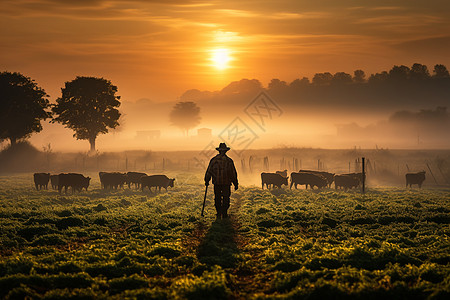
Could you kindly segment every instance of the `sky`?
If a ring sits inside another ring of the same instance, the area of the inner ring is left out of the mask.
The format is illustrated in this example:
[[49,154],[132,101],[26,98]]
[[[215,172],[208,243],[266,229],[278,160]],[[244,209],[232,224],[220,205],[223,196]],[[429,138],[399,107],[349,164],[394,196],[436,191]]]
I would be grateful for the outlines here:
[[1,0],[0,5],[0,71],[19,71],[35,80],[49,95],[52,102],[58,97],[65,82],[73,80],[77,76],[94,76],[109,79],[118,87],[122,101],[134,102],[144,98],[154,102],[174,102],[188,89],[216,91],[241,78],[256,78],[266,86],[273,77],[289,82],[305,76],[311,78],[316,72],[352,72],[360,68],[368,74],[388,70],[394,65],[412,65],[415,61],[432,67],[436,64],[450,65],[450,2],[446,0],[376,0],[296,0],[265,1],[241,0],[218,1],[138,0]]
[[[147,98],[157,101],[173,101],[187,89],[214,90],[221,89],[230,82],[244,78],[256,78],[266,84],[273,78],[289,81],[306,76],[311,78],[314,73],[343,71],[350,73],[357,69],[363,69],[369,74],[402,64],[411,65],[415,62],[431,65],[438,63],[450,64],[450,1],[441,0],[419,1],[415,0],[383,1],[362,0],[282,1],[172,1],[32,0],[1,0],[0,5],[0,70],[20,71],[34,79],[55,99],[64,83],[80,75],[105,77],[117,85],[124,100],[131,101]],[[226,51],[228,56],[228,68],[220,69],[211,60],[218,48]]]

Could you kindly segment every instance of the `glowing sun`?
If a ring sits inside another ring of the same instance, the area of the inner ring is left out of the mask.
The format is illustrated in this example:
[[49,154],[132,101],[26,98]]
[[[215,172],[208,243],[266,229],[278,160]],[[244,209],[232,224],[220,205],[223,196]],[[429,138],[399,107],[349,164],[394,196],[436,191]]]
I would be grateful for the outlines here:
[[225,69],[229,67],[228,63],[233,59],[230,55],[230,51],[227,49],[222,48],[220,49],[215,49],[211,50],[211,56],[210,60],[212,61],[212,65],[216,68],[220,70],[221,70]]

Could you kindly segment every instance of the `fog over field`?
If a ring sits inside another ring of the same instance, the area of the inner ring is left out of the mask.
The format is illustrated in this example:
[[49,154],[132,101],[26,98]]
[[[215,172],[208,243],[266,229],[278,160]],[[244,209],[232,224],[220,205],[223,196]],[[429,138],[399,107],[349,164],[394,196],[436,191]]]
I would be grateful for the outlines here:
[[[239,149],[248,148],[254,149],[280,147],[352,148],[357,147],[372,149],[377,148],[414,149],[448,149],[450,145],[450,116],[447,107],[450,107],[450,85],[448,81],[429,83],[416,82],[376,84],[377,83],[319,85],[310,83],[304,84],[288,83],[274,79],[265,87],[257,80],[242,79],[231,83],[219,91],[202,91],[195,89],[186,91],[176,101],[158,102],[145,98],[134,101],[124,99],[119,108],[121,115],[118,126],[105,135],[98,135],[98,151],[151,150],[203,150],[211,141],[216,144],[222,140]],[[86,141],[77,141],[72,136],[72,132],[59,124],[51,124],[46,122],[42,132],[32,136],[30,142],[38,148],[50,145],[56,151],[85,151],[88,146]],[[191,128],[187,135],[179,128],[170,123],[169,115],[176,102],[195,102],[200,109],[200,123]],[[236,125],[239,132],[244,130],[254,138],[250,144],[232,143],[228,131]],[[210,134],[197,134],[200,128],[212,129]],[[267,97],[266,102],[261,102],[261,97]]]

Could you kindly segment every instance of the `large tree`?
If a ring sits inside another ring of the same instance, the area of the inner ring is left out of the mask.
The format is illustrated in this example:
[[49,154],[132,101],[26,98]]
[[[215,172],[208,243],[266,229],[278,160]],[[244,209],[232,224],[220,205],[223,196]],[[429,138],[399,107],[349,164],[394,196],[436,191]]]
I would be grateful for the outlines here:
[[439,79],[450,78],[450,74],[445,65],[440,64],[436,64],[434,67],[433,72],[435,74],[432,76]]
[[67,82],[62,90],[62,96],[56,100],[57,104],[52,108],[56,116],[53,121],[58,122],[75,131],[74,135],[77,139],[88,140],[90,144],[90,150],[95,152],[95,142],[98,135],[107,133],[110,128],[116,128],[119,124],[120,111],[116,108],[120,106],[120,96],[116,95],[118,88],[109,81],[103,78],[91,77],[77,77],[73,81]]
[[17,140],[29,137],[32,133],[42,131],[42,126],[41,121],[51,117],[51,113],[46,110],[49,106],[48,96],[45,91],[41,88],[30,78],[25,76],[20,73],[0,72],[0,140],[6,139],[10,140],[11,145],[15,145]]
[[188,101],[186,102],[180,102],[176,103],[169,115],[170,121],[173,125],[178,127],[184,130],[185,134],[188,135],[188,131],[199,124],[201,119],[200,114],[200,108],[193,102]]

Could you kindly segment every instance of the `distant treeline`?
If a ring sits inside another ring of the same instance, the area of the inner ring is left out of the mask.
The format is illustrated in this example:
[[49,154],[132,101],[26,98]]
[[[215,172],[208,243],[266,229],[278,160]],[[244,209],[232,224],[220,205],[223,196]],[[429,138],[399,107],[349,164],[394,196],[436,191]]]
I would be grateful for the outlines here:
[[445,106],[450,103],[450,75],[446,66],[441,64],[435,65],[431,73],[426,65],[415,63],[410,67],[402,65],[393,67],[388,71],[384,71],[367,76],[363,70],[355,70],[352,75],[344,72],[330,73],[331,72],[316,73],[311,80],[306,77],[296,79],[289,83],[279,79],[272,79],[266,88],[256,79],[244,79],[231,83],[220,91],[213,92],[194,90],[189,90],[182,95],[181,100],[211,100],[218,101],[225,100],[229,103],[242,101],[259,90],[265,88],[272,97],[281,104],[296,104],[314,106],[321,106],[326,105],[331,108],[341,107],[346,108],[350,107],[363,108],[400,109]]

